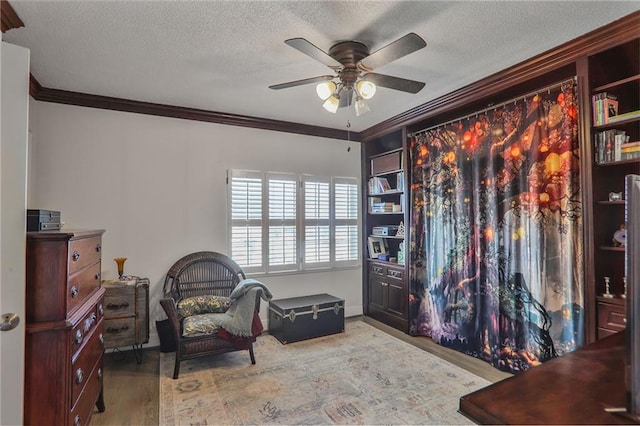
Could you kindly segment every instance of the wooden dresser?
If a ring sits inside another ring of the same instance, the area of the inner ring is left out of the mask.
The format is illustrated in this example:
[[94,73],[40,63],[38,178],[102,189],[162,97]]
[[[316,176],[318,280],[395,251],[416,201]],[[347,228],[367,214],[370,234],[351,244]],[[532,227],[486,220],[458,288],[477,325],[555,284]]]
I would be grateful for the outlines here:
[[101,286],[101,241],[104,230],[28,232],[26,250],[26,337],[24,419],[25,424],[87,425],[96,405],[101,413],[105,409],[103,395],[103,364],[104,342],[103,336],[104,290]]

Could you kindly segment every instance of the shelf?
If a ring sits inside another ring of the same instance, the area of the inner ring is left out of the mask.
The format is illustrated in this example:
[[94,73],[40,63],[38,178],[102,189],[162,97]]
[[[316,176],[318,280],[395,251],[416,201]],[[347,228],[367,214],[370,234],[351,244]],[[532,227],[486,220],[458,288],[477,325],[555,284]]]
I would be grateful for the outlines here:
[[634,116],[634,117],[604,124],[600,125],[597,125],[593,126],[593,130],[604,130],[617,127],[631,123],[638,122],[640,122],[640,117],[636,116]]
[[394,153],[403,151],[403,148],[401,147],[393,149],[389,150],[388,150],[378,154],[368,156],[369,160],[372,159],[385,156]]
[[369,192],[368,197],[372,197],[388,195],[393,195],[402,194],[405,192],[402,190],[389,190],[391,191],[387,191],[379,193],[370,193]]
[[600,250],[607,251],[620,252],[624,253],[626,251],[624,247],[605,246],[598,246],[599,251]]
[[599,200],[595,203],[602,205],[625,205],[625,200],[612,201],[604,200]]
[[372,234],[368,236],[374,237],[390,239],[394,239],[403,240],[405,239],[405,236],[394,236],[382,235]]
[[626,298],[623,298],[618,295],[614,295],[614,297],[612,298],[607,298],[601,295],[597,295],[599,296],[596,296],[597,301],[605,303],[609,303],[619,305],[625,305],[626,303]]
[[640,81],[640,74],[636,74],[636,75],[620,80],[609,83],[601,86],[596,87],[591,91],[594,93],[605,91],[609,89],[621,86],[625,84],[631,83],[635,81]]
[[368,212],[368,214],[373,215],[402,215],[405,213],[403,212]]
[[403,171],[402,169],[396,169],[388,171],[372,174],[368,178],[377,177],[388,175],[391,175],[399,173]]
[[615,161],[599,163],[595,164],[600,167],[615,166],[619,165],[628,164],[640,163],[640,158],[635,158],[631,159],[621,160]]
[[374,263],[384,264],[385,265],[400,268],[404,268],[405,265],[404,264],[400,264],[396,262],[392,262],[380,260],[378,259],[368,258],[367,260]]

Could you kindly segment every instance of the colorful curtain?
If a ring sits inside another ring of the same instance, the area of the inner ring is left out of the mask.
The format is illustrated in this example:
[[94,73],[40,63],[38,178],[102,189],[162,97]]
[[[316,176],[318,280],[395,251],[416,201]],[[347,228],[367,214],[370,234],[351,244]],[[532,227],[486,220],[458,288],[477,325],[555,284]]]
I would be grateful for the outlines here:
[[517,373],[583,345],[583,321],[582,232],[576,89],[573,80],[544,93],[520,99],[451,124],[420,132],[411,140],[412,217],[410,235],[410,334],[429,336],[438,343],[487,361],[499,369]]

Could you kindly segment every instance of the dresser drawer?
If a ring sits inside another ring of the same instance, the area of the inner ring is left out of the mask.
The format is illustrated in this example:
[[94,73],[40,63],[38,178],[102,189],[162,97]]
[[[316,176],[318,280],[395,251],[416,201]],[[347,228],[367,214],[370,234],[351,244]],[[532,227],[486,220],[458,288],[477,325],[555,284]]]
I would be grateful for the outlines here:
[[105,316],[107,319],[117,317],[136,315],[136,286],[125,286],[127,287],[111,288],[106,286],[105,300],[104,304],[105,310]]
[[83,389],[90,379],[90,374],[98,364],[101,364],[104,351],[104,345],[100,337],[104,321],[100,321],[93,333],[89,336],[89,340],[76,355],[72,362],[71,374],[72,392],[72,403],[70,408],[74,406]]
[[371,275],[374,275],[383,277],[385,274],[385,267],[380,265],[372,264],[371,263],[369,271]]
[[103,372],[103,361],[101,357],[99,361],[95,366],[93,370],[87,376],[86,384],[71,410],[69,418],[69,426],[81,426],[88,425],[96,403],[102,390]]
[[70,314],[72,312],[86,300],[86,298],[92,294],[96,288],[100,286],[101,263],[99,262],[74,275],[69,277],[67,284],[67,309]]
[[69,275],[72,275],[89,265],[100,261],[101,257],[101,236],[87,237],[89,238],[72,239],[69,244],[68,261],[68,271]]
[[136,338],[136,326],[135,322],[136,320],[135,316],[132,316],[124,318],[105,319],[104,334],[105,348],[109,348],[133,345],[137,343]]
[[403,281],[404,271],[399,269],[387,268],[386,273],[386,278],[396,280]]
[[623,330],[626,328],[626,320],[625,307],[624,305],[620,305],[597,302],[598,326],[600,328],[607,329],[615,332]]
[[[72,353],[75,357],[78,350],[82,347],[93,331],[100,323],[100,319],[103,317],[101,313],[102,299],[94,305],[90,311],[78,322],[74,326],[70,334]],[[98,334],[102,333],[101,329]]]

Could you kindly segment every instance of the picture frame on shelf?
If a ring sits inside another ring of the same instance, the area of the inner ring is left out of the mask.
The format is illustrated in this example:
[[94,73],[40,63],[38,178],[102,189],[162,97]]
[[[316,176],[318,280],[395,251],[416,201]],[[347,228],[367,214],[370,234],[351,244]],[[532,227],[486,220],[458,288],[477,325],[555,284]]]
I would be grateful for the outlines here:
[[369,257],[372,259],[377,259],[381,255],[387,254],[387,249],[385,239],[380,237],[370,236],[368,238]]

